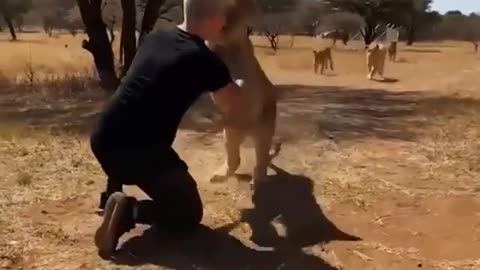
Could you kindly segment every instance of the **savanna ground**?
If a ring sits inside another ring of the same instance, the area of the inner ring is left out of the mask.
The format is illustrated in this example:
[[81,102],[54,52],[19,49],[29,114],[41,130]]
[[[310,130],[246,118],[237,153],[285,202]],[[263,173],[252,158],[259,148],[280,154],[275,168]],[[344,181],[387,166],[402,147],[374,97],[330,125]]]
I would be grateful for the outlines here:
[[[92,239],[101,218],[94,213],[105,177],[91,155],[87,138],[96,113],[105,101],[105,96],[93,86],[94,82],[83,77],[91,65],[90,55],[80,48],[81,37],[62,36],[48,40],[43,34],[23,34],[21,42],[9,43],[5,35],[0,43],[0,68],[5,77],[21,80],[17,86],[4,82],[0,94],[0,266],[4,269],[265,269],[360,269],[395,270],[418,269],[461,270],[480,269],[480,182],[480,102],[477,88],[480,83],[480,58],[468,44],[452,42],[420,43],[410,48],[400,46],[398,63],[386,63],[387,82],[367,81],[363,52],[347,50],[340,45],[334,52],[335,70],[323,76],[311,74],[311,40],[298,37],[293,49],[282,49],[273,56],[263,39],[255,38],[258,56],[268,75],[282,93],[277,133],[285,142],[264,188],[257,193],[253,204],[247,182],[234,178],[223,184],[211,184],[207,179],[223,160],[222,138],[218,127],[206,118],[212,110],[201,103],[187,115],[174,146],[187,162],[199,185],[205,206],[204,229],[193,239],[172,239],[140,226],[130,235],[121,240],[124,244],[113,262],[98,258]],[[254,163],[253,148],[248,144],[244,147],[241,173],[249,173]],[[33,69],[34,79],[44,80],[43,84],[24,82]],[[127,192],[143,196],[138,190],[131,188]],[[288,45],[290,39],[286,36],[282,44]]]

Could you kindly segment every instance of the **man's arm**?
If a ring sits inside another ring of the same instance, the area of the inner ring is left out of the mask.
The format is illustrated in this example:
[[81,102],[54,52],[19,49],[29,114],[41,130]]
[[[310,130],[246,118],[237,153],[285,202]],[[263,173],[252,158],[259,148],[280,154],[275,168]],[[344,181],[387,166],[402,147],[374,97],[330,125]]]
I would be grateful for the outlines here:
[[242,110],[246,107],[246,96],[243,87],[244,83],[243,80],[237,80],[233,82],[226,64],[221,60],[219,56],[210,51],[207,55],[207,59],[204,63],[203,68],[208,69],[209,73],[208,85],[207,89],[209,89],[210,95],[214,103],[219,109],[223,115],[223,123],[229,125],[233,122],[241,121]]
[[210,94],[214,103],[215,103],[224,114],[231,114],[239,111],[245,104],[245,98],[243,92],[241,88],[243,85],[243,80],[237,80],[236,82],[232,82],[228,84],[224,87]]

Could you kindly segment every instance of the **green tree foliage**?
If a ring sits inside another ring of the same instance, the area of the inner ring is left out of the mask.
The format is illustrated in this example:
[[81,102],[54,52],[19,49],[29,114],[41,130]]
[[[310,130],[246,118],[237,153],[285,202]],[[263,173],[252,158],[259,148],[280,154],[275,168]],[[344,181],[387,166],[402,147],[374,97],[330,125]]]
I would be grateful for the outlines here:
[[324,5],[334,12],[343,11],[349,12],[360,15],[363,19],[365,24],[361,30],[361,33],[367,46],[377,38],[381,34],[379,30],[380,26],[390,24],[400,25],[404,22],[405,14],[412,9],[413,4],[412,0],[324,0]]
[[296,0],[257,0],[257,4],[258,8],[261,12],[262,13],[271,13],[290,12],[296,9],[300,3],[302,1]]
[[33,7],[32,0],[0,0],[0,14],[3,18],[9,29],[13,40],[17,40],[14,23],[14,19],[19,17],[23,14],[29,11]]
[[44,31],[50,36],[53,34],[54,30],[68,30],[70,33],[75,34],[77,33],[78,29],[82,27],[76,6],[74,0],[34,0],[35,10],[35,15],[40,19],[43,26]]
[[345,32],[349,35],[356,34],[360,28],[364,25],[363,18],[357,14],[352,13],[348,12],[338,12],[331,14],[329,14],[321,18],[318,25],[317,34],[326,31],[337,30]]
[[430,18],[429,14],[431,5],[433,0],[409,0],[413,3],[406,11],[405,18],[405,22],[402,24],[405,26],[407,38],[407,45],[409,46],[413,44],[416,38],[416,34],[419,28],[427,26],[430,22],[427,20]]
[[438,32],[436,33],[440,38],[444,39],[465,40],[463,41],[478,42],[480,39],[480,15],[473,13],[469,15],[465,15],[458,11],[449,11],[442,17],[442,21],[438,26]]

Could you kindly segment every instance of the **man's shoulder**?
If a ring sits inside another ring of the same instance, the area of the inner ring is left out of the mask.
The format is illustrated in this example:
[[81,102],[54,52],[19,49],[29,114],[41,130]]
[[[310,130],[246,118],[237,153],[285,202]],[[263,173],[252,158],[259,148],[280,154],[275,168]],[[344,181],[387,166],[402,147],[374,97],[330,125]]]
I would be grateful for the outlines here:
[[174,29],[157,29],[152,31],[145,37],[148,39],[160,39],[169,38],[173,37],[178,34],[176,30]]

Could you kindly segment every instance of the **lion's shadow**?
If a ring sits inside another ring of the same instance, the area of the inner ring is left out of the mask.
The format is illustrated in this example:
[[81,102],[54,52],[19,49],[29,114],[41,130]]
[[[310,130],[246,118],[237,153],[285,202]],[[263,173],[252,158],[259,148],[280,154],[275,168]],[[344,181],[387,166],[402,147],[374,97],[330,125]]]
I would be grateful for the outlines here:
[[[358,241],[360,238],[348,234],[340,230],[328,219],[319,205],[314,194],[313,180],[301,175],[294,175],[272,164],[271,166],[276,174],[270,176],[262,183],[258,185],[252,198],[254,205],[254,209],[245,209],[242,213],[242,221],[249,224],[253,232],[252,241],[261,246],[270,246],[279,248],[286,247],[290,249],[300,249],[304,247],[336,240],[347,241]],[[274,223],[281,224],[285,231],[285,236],[279,236],[275,228]]]
[[[203,225],[194,236],[181,239],[171,236],[162,235],[153,228],[146,230],[143,235],[132,238],[125,242],[114,260],[118,264],[136,266],[150,264],[177,269],[210,269],[214,270],[233,269],[276,269],[337,270],[337,268],[329,264],[319,257],[303,252],[302,247],[308,246],[335,240],[355,241],[360,239],[342,232],[326,217],[313,196],[313,185],[311,180],[305,177],[293,175],[277,167],[273,166],[277,173],[259,185],[253,197],[254,208],[242,211],[242,219],[238,222],[247,222],[251,227],[253,232],[251,240],[259,246],[271,248],[261,248],[246,244],[228,233],[240,223],[228,224],[218,229],[211,229]],[[287,237],[279,236],[272,223],[276,218],[280,220],[286,228]]]

